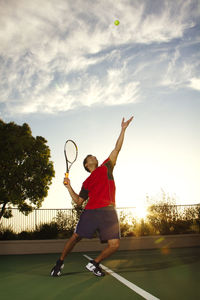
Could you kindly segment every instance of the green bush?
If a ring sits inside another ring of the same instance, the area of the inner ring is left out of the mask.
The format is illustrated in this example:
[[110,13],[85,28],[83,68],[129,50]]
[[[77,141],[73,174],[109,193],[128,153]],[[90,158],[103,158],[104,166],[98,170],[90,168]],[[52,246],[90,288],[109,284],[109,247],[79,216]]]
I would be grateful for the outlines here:
[[146,221],[147,220],[141,219],[142,220],[138,221],[135,227],[135,231],[134,229],[135,236],[147,236],[156,234],[155,230],[154,229],[151,225],[151,224]]
[[120,212],[119,220],[120,224],[121,235],[122,237],[135,236],[134,229],[136,225],[136,221],[135,218],[131,217],[131,216],[128,212],[127,214],[124,212]]
[[21,232],[17,235],[17,238],[20,240],[30,240],[34,239],[34,232],[32,231],[23,231]]
[[2,226],[0,226],[0,240],[16,240],[17,238],[17,234],[12,230],[14,229],[7,227],[9,228],[5,228]]
[[[194,207],[185,207],[184,210],[178,210],[178,206],[170,204],[166,202],[160,202],[159,205],[151,205],[148,209],[148,214],[147,219],[150,225],[154,228],[155,232],[162,235],[175,234],[196,233],[200,232],[200,227],[199,216],[200,206]],[[198,226],[192,226],[196,224]]]
[[54,239],[58,237],[59,231],[59,227],[56,222],[52,222],[48,224],[42,224],[36,228],[36,229],[33,233],[33,237],[36,239]]
[[70,233],[73,233],[75,228],[78,221],[77,220],[77,213],[75,210],[71,212],[73,213],[69,215],[70,214],[60,211],[58,211],[57,215],[54,219],[54,221],[57,225],[59,229],[60,232],[67,231]]

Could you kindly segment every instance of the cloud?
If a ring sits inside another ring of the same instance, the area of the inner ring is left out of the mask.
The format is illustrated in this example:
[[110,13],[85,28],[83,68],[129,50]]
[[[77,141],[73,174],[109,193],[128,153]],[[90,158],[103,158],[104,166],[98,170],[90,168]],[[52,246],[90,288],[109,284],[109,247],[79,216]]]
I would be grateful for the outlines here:
[[[86,75],[82,78],[71,80],[70,84],[66,83],[59,83],[41,93],[41,89],[38,88],[38,92],[34,92],[26,103],[23,101],[12,102],[15,106],[15,113],[19,114],[40,112],[47,113],[55,113],[70,110],[82,106],[87,106],[89,107],[96,104],[101,105],[119,105],[131,103],[137,101],[140,89],[140,83],[136,82],[126,83],[125,68],[123,72],[119,69],[110,69],[105,77],[104,82],[97,77]],[[7,109],[11,109],[11,107],[7,107]]]
[[[38,53],[45,60],[52,59],[57,54],[70,54],[91,53],[95,53],[111,45],[119,45],[132,42],[137,43],[165,42],[171,39],[181,37],[186,29],[194,26],[194,22],[189,18],[191,1],[176,1],[176,3],[164,1],[160,4],[160,11],[156,14],[157,8],[155,2],[131,1],[118,1],[116,4],[111,1],[103,0],[97,3],[90,1],[84,1],[84,5],[81,0],[67,2],[61,0],[56,3],[53,1],[44,1],[41,8],[39,0],[27,3],[25,0],[15,1],[11,1],[1,2],[1,50],[1,51],[7,55],[17,51],[21,52],[27,49],[31,49],[35,54]],[[150,13],[146,3],[150,3],[155,11]],[[114,26],[115,17],[120,19],[120,26]],[[12,48],[7,46],[12,44]]]
[[[41,8],[41,2],[37,0],[30,2],[23,0],[18,1],[11,0],[0,2],[0,57],[1,67],[0,80],[1,102],[6,113],[13,114],[45,112],[50,113],[73,109],[81,105],[119,105],[139,101],[142,91],[141,87],[147,83],[147,73],[149,78],[153,78],[161,84],[171,86],[176,84],[183,68],[173,76],[181,55],[179,47],[170,58],[172,53],[158,51],[159,45],[171,42],[175,39],[181,39],[186,31],[194,27],[198,16],[197,11],[191,18],[191,1],[164,1],[157,6],[155,1],[112,1],[104,0],[97,2],[89,0],[84,1],[56,1],[44,0]],[[156,64],[157,70],[164,61],[167,66],[165,76],[158,79],[155,74],[152,61]],[[140,52],[136,53],[137,44],[144,47]],[[115,18],[120,20],[120,26],[113,25]],[[196,76],[194,71],[191,67],[190,79]],[[157,51],[159,57],[154,57],[153,48]],[[131,49],[129,57],[126,53],[127,49]],[[152,56],[147,55],[148,50],[152,51]],[[184,66],[190,68],[189,60]],[[130,64],[130,58],[134,61],[134,66]]]
[[[166,65],[166,69],[163,77],[161,81],[161,85],[171,87],[175,87],[180,85],[185,79],[184,77],[186,73],[184,73],[182,72],[182,68],[179,66],[178,68],[178,60],[180,57],[180,51],[177,47],[174,52],[171,53],[170,58],[168,55],[167,59],[168,63]],[[176,67],[176,72],[174,72],[174,71]]]
[[163,57],[164,64],[163,71],[163,77],[162,75],[159,82],[161,86],[162,86],[174,89],[186,88],[188,87],[193,88],[198,90],[198,86],[199,66],[200,66],[199,61],[199,54],[194,52],[195,47],[186,45],[182,45],[170,50],[167,55],[168,56]]
[[190,82],[189,87],[195,90],[200,91],[200,78],[191,78]]

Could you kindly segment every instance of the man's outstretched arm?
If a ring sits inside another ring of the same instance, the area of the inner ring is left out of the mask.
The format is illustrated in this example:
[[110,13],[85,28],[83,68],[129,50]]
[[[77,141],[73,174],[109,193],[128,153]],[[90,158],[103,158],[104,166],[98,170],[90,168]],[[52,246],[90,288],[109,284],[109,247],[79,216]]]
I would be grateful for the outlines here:
[[116,143],[114,150],[112,151],[109,157],[113,165],[113,167],[116,163],[117,158],[122,146],[124,139],[125,132],[130,123],[133,119],[133,115],[130,119],[125,122],[123,117],[121,125],[121,131]]

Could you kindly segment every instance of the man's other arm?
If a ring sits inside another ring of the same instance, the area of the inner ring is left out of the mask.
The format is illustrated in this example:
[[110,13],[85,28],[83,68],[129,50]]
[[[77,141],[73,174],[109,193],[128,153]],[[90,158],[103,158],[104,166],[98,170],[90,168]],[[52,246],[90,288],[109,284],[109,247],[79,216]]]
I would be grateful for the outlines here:
[[66,187],[67,187],[69,193],[73,201],[79,206],[83,205],[82,204],[85,200],[78,195],[73,189],[71,186],[69,178],[64,178],[64,182],[63,182],[65,186]]
[[124,139],[125,132],[128,126],[133,119],[133,117],[130,118],[130,119],[125,122],[123,117],[121,125],[121,131],[116,143],[114,150],[112,151],[109,157],[113,165],[113,167],[116,163],[117,158],[120,151],[122,147]]

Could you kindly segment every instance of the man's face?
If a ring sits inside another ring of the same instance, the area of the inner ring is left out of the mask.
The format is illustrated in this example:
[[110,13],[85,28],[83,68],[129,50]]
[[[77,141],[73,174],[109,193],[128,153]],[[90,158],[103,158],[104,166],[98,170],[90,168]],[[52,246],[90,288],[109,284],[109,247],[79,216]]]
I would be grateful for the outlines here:
[[96,157],[92,155],[88,157],[87,160],[86,167],[92,167],[90,166],[94,167],[92,166],[98,167],[98,161]]

